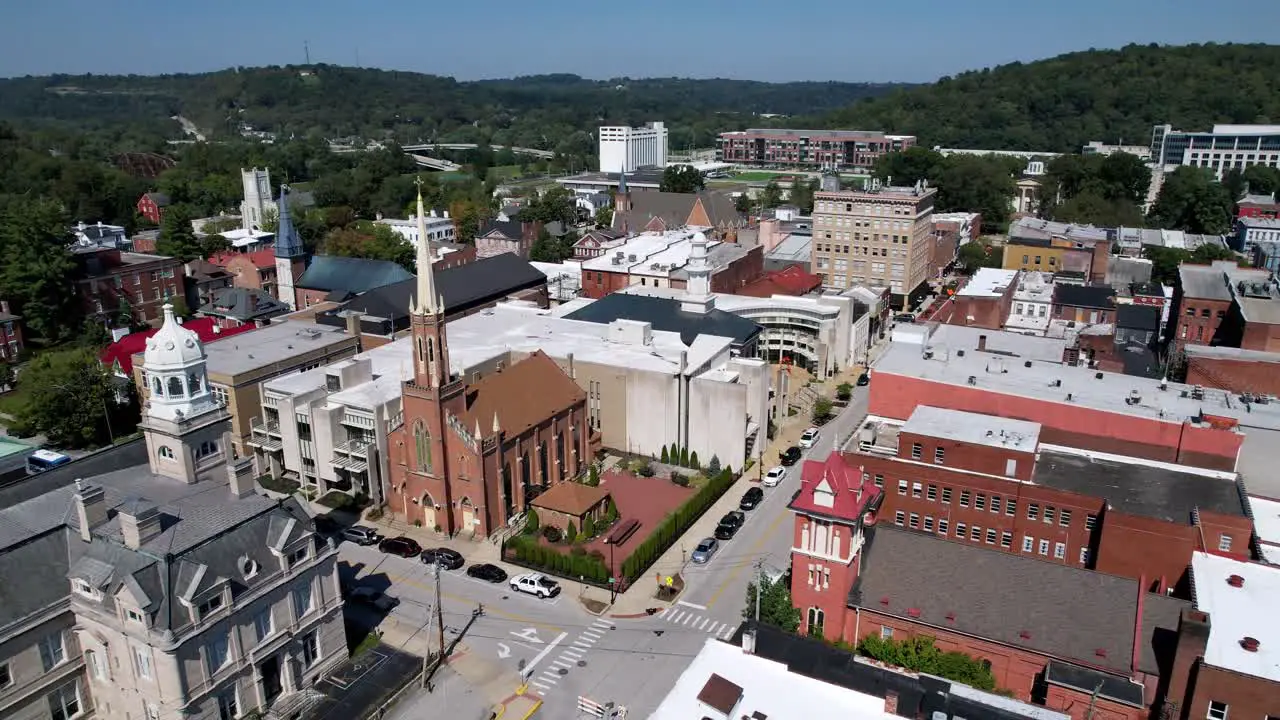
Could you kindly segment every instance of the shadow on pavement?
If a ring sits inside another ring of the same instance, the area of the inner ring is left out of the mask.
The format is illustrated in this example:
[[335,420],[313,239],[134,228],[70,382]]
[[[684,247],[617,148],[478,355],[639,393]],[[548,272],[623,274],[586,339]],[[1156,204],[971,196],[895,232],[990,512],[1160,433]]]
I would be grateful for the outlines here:
[[418,676],[422,668],[422,659],[383,644],[379,644],[369,651],[347,661],[335,671],[316,684],[313,689],[324,695],[302,713],[301,720],[353,720],[372,716],[379,707]]

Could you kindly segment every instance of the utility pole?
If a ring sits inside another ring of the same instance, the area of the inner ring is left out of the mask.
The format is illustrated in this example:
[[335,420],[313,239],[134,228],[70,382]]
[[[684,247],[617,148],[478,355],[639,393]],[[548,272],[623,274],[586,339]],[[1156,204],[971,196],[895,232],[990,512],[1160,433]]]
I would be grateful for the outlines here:
[[[430,652],[423,654],[422,664],[421,681],[421,687],[428,688],[428,680],[429,660]],[[433,608],[429,608],[426,625],[427,635],[429,639],[432,624],[435,613]]]
[[759,624],[760,618],[761,597],[763,588],[762,579],[763,581],[762,559],[758,559],[756,563],[756,576],[755,609],[755,621]]
[[438,559],[434,565],[435,595],[435,607],[438,630],[439,656],[438,665],[443,664],[445,660],[445,632],[441,597],[440,578],[440,563]]

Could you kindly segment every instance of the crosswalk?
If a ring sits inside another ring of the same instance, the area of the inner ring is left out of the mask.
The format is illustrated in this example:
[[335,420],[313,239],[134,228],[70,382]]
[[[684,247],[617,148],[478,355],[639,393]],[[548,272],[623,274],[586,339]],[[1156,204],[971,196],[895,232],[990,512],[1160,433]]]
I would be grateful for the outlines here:
[[565,673],[583,659],[596,643],[604,637],[613,627],[613,623],[604,619],[597,619],[566,646],[556,658],[537,676],[528,682],[538,689],[544,696],[553,690]]
[[737,623],[720,622],[677,606],[671,606],[662,611],[658,616],[660,619],[688,630],[705,632],[720,639],[725,640],[732,636],[738,625]]

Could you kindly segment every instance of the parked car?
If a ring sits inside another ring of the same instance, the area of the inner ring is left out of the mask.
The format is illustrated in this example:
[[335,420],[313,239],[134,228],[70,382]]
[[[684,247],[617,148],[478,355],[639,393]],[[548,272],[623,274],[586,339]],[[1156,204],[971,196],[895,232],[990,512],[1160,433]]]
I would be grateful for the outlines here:
[[780,454],[780,462],[782,466],[791,466],[797,463],[802,458],[802,450],[795,446],[793,446],[788,448]]
[[763,490],[758,487],[750,487],[744,494],[739,504],[739,508],[744,511],[754,509],[763,501],[764,497]]
[[820,435],[820,430],[816,427],[810,427],[804,431],[798,443],[798,446],[803,449],[809,449],[813,447]]
[[544,599],[554,597],[560,593],[561,588],[557,582],[539,573],[532,573],[519,575],[511,579],[510,585],[513,590],[533,595]]
[[724,516],[720,521],[714,533],[714,537],[718,540],[730,540],[742,526],[745,521],[745,514],[740,511],[731,511]]
[[379,550],[385,553],[392,554],[407,558],[417,557],[422,551],[421,546],[415,541],[407,537],[402,536],[400,537],[383,539],[378,545]]
[[710,560],[718,549],[718,541],[714,538],[704,538],[696,547],[693,552],[690,559],[697,564],[705,564]]
[[424,549],[421,553],[421,561],[425,564],[434,564],[438,562],[442,569],[449,570],[459,569],[464,565],[465,561],[462,555],[456,551],[449,548],[441,548]]
[[486,581],[492,583],[501,583],[506,581],[508,577],[507,573],[500,567],[489,563],[481,563],[479,564],[474,564],[467,568],[466,574],[471,577]]
[[363,546],[372,545],[377,543],[383,538],[372,528],[361,526],[352,526],[342,530],[340,534],[342,539]]
[[787,472],[785,468],[781,466],[775,466],[765,473],[762,480],[762,484],[767,487],[774,487],[780,484],[785,477]]
[[352,601],[366,605],[384,613],[389,612],[400,604],[400,600],[368,586],[361,586],[354,589],[348,598]]
[[862,372],[859,376],[856,382],[857,386],[867,386],[869,383],[870,377],[867,372]]
[[894,321],[898,323],[914,323],[917,317],[912,313],[900,313],[894,316]]

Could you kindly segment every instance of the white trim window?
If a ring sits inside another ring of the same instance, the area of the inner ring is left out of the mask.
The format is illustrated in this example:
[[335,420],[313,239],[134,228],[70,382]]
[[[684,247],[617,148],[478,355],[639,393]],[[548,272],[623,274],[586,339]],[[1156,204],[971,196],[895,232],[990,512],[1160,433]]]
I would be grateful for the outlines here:
[[295,615],[296,619],[301,619],[311,612],[314,608],[314,598],[312,584],[308,582],[294,589],[292,596],[293,600]]
[[95,650],[85,650],[85,660],[91,675],[96,680],[105,682],[109,679],[107,674],[106,663],[101,653]]
[[317,663],[321,657],[321,650],[318,631],[314,630],[305,635],[302,640],[302,659],[304,667],[311,667]]
[[64,635],[62,631],[58,631],[42,638],[39,642],[39,650],[43,668],[46,672],[63,663],[66,659]]
[[132,650],[134,666],[138,677],[147,680],[154,680],[154,674],[151,656],[147,650],[139,647],[133,647]]
[[92,586],[88,581],[82,578],[76,578],[72,580],[73,589],[76,593],[82,596],[96,601],[101,600],[102,596],[100,591]]
[[219,720],[237,720],[240,716],[240,705],[238,695],[238,687],[232,686],[217,696],[217,703],[219,715]]
[[254,617],[255,636],[258,643],[262,642],[272,635],[274,631],[272,608],[268,605],[258,612]]
[[1229,707],[1227,703],[1220,702],[1211,700],[1208,705],[1207,716],[1207,720],[1227,720]]
[[229,633],[222,632],[207,643],[206,648],[206,661],[209,674],[213,675],[227,665],[230,659],[230,640]]
[[72,682],[56,689],[47,696],[51,715],[54,720],[70,720],[81,715],[83,710],[78,683]]

